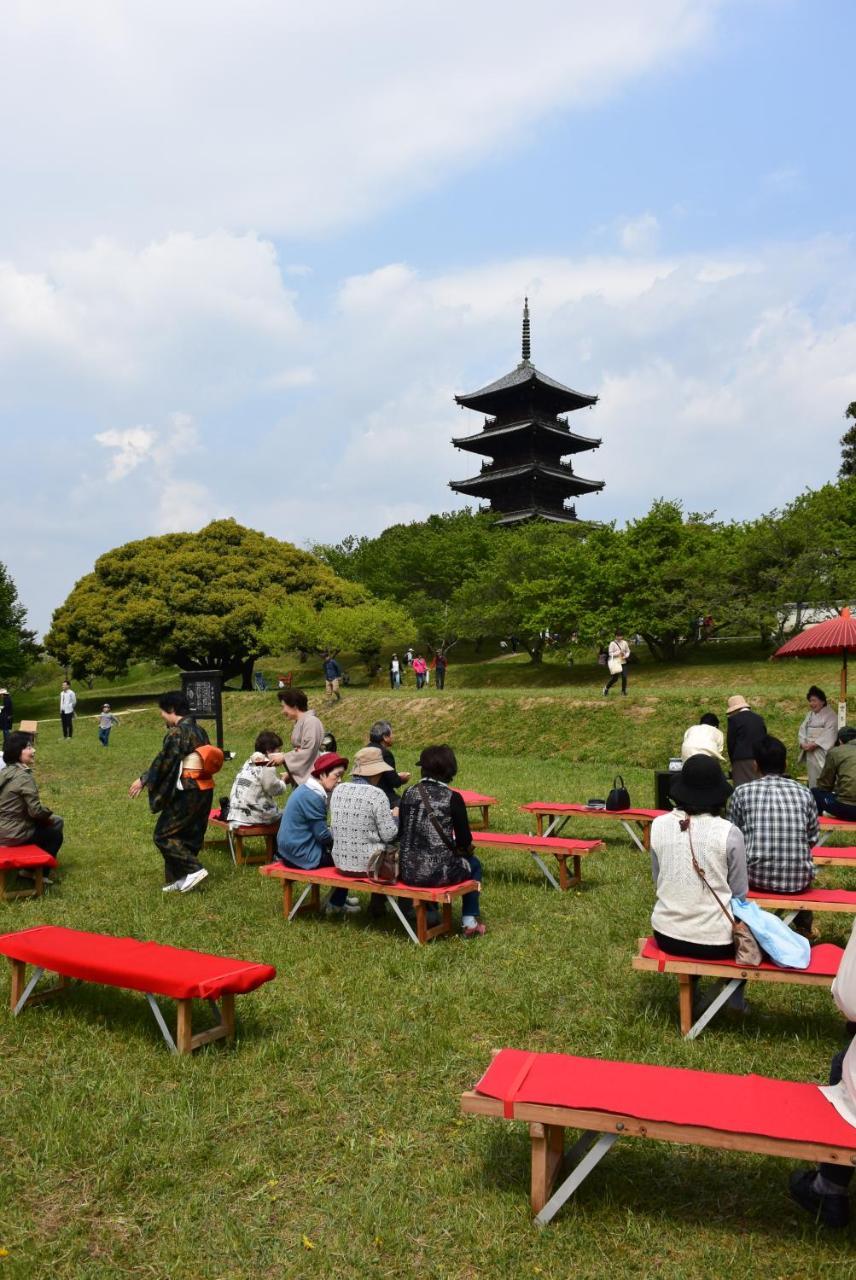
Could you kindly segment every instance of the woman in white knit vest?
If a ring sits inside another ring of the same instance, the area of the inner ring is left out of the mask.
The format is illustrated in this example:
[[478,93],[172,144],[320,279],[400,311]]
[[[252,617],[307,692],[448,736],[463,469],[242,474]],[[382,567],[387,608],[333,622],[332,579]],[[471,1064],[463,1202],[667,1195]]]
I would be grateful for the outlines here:
[[392,769],[382,758],[381,748],[369,745],[355,753],[350,781],[339,785],[331,795],[331,827],[333,834],[333,859],[338,870],[355,875],[365,875],[372,855],[382,846],[392,844],[398,837],[398,809],[390,809],[389,802],[379,784],[381,776]]
[[652,926],[658,945],[666,953],[701,959],[728,959],[734,956],[731,922],[725,912],[732,897],[742,897],[749,891],[743,833],[719,814],[732,791],[717,760],[703,754],[690,757],[673,783],[671,793],[677,808],[655,819],[651,827],[652,872],[658,895],[652,915]]

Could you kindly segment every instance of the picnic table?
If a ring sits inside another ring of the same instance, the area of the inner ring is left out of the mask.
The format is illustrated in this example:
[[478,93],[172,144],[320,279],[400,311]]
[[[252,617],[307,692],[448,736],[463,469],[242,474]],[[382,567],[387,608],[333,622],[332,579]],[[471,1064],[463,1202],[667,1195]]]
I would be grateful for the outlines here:
[[481,809],[481,829],[489,829],[489,817],[490,807],[498,803],[497,798],[475,792],[454,788],[462,798],[467,809]]
[[[650,850],[650,828],[653,820],[665,811],[656,809],[632,808],[621,810],[609,810],[589,807],[578,803],[552,803],[533,802],[519,806],[522,810],[535,816],[538,836],[559,835],[569,819],[583,817],[620,823],[641,852],[646,853]],[[632,822],[638,828],[638,832],[632,827]]]

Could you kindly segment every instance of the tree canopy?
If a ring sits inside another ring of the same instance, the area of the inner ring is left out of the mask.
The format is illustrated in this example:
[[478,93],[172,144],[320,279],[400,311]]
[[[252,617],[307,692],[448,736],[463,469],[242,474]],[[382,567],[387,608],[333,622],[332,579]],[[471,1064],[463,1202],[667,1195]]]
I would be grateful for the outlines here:
[[26,627],[26,610],[19,600],[15,584],[4,565],[0,563],[0,679],[9,680],[22,674],[38,653],[39,647],[35,641],[35,633]]
[[845,478],[856,477],[856,401],[852,401],[849,405],[844,414],[845,419],[851,420],[851,425],[841,438],[840,443],[842,447],[842,459],[838,477]]
[[220,669],[225,680],[240,674],[244,688],[251,688],[253,663],[268,650],[261,635],[269,611],[297,598],[316,611],[328,605],[358,604],[367,598],[366,590],[342,579],[310,553],[236,523],[232,518],[215,521],[196,533],[173,533],[131,542],[99,557],[92,572],[79,580],[64,603],[56,610],[44,646],[78,678],[92,673],[110,676],[124,673],[131,659],[152,659],[188,670]]

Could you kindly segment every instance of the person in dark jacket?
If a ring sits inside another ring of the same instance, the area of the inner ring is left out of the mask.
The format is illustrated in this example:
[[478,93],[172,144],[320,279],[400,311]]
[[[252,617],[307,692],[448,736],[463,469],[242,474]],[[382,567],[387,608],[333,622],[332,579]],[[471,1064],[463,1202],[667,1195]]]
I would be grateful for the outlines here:
[[328,696],[338,702],[341,698],[340,689],[340,680],[343,674],[342,669],[332,654],[328,653],[324,655],[323,666],[325,681],[325,689]]
[[0,771],[0,845],[15,846],[35,845],[53,856],[57,855],[63,842],[63,819],[41,804],[37,785],[31,771],[36,749],[30,735],[22,732],[11,732],[4,747],[4,765]]
[[732,770],[732,777],[735,786],[756,780],[758,776],[755,760],[755,750],[758,745],[767,735],[766,723],[759,714],[750,710],[749,705],[744,696],[735,694],[729,697],[727,704],[727,716],[728,722],[726,743]]
[[381,774],[377,783],[387,797],[391,808],[398,806],[400,802],[399,788],[411,779],[410,772],[398,772],[395,759],[391,749],[393,741],[393,729],[389,721],[376,721],[369,731],[369,745],[380,748],[383,761],[389,766],[391,771]]
[[12,699],[6,688],[0,688],[0,731],[2,731],[4,750],[13,725],[13,706]]
[[[449,786],[457,773],[457,763],[453,750],[447,744],[425,748],[418,759],[423,781],[407,789],[401,801],[399,819],[400,846],[399,877],[404,883],[416,887],[431,887],[455,884],[465,880],[482,881],[482,864],[472,851],[472,835],[463,798]],[[485,926],[480,920],[480,892],[473,889],[462,896],[462,933],[466,938],[485,934]]]

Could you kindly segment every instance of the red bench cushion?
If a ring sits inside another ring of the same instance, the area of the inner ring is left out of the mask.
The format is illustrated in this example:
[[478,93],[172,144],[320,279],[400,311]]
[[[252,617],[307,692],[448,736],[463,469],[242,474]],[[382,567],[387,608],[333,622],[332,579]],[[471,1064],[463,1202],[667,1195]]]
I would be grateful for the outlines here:
[[492,805],[499,803],[495,797],[457,788],[453,788],[461,796],[464,801],[465,805],[472,806]]
[[548,813],[558,815],[577,815],[581,816],[632,819],[654,819],[666,812],[658,809],[632,808],[620,810],[593,809],[578,803],[546,803],[532,802],[519,806],[524,811]]
[[560,852],[565,851],[586,853],[603,845],[601,840],[589,840],[567,839],[559,837],[540,837],[523,834],[493,833],[475,830],[472,834],[473,843],[488,845],[493,844]]
[[743,1076],[545,1053],[533,1054],[505,1048],[495,1058],[475,1090],[506,1103],[506,1115],[513,1115],[513,1103],[529,1103],[632,1116],[640,1120],[702,1127],[716,1131],[749,1134],[856,1149],[856,1128],[848,1124],[814,1084],[780,1081],[754,1075]]
[[370,892],[381,893],[388,889],[408,890],[440,900],[451,890],[465,892],[478,889],[478,882],[473,880],[465,881],[447,885],[431,887],[408,885],[400,881],[390,884],[381,884],[364,877],[348,875],[344,876],[337,868],[321,867],[311,870],[304,870],[287,867],[276,861],[259,867],[259,873],[272,878],[302,880],[312,883],[318,883],[346,881],[348,886]]
[[[698,961],[694,958],[678,956],[662,951],[653,937],[649,937],[640,953],[644,958],[655,960],[664,965],[670,961],[711,964],[733,969],[755,968],[760,970],[781,971],[784,967],[765,960],[758,966],[739,965],[733,960],[708,960]],[[834,977],[837,973],[843,954],[843,949],[831,943],[823,943],[812,947],[810,963],[807,968],[793,971],[795,973]]]
[[0,936],[0,954],[73,978],[181,999],[194,998],[215,999],[225,993],[237,994],[249,992],[275,977],[276,971],[273,966],[213,955],[125,937],[117,937],[54,926],[39,926]]
[[750,890],[748,897],[752,899],[760,899],[767,903],[773,903],[784,908],[792,906],[795,899],[800,902],[833,904],[838,902],[843,906],[856,906],[856,891],[848,890],[811,888],[793,895],[768,892],[761,890]]
[[55,868],[58,864],[56,858],[35,845],[24,845],[22,846],[0,846],[0,870],[15,869],[46,868]]
[[856,823],[852,820],[838,818],[830,815],[821,815],[819,818],[820,825],[824,827],[850,829],[856,827]]
[[826,859],[841,859],[842,861],[851,862],[856,861],[856,848],[852,847],[832,847],[823,845],[813,847],[812,854],[814,857]]

